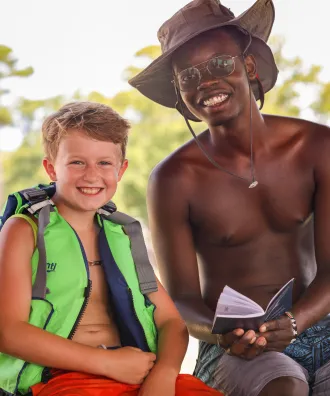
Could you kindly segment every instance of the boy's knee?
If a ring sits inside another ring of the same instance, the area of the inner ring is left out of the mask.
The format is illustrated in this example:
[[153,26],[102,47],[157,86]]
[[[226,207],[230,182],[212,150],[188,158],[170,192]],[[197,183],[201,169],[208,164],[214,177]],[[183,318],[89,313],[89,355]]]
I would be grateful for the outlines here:
[[276,379],[275,379],[268,383],[261,392],[258,396],[308,396],[309,390],[308,384],[301,380],[297,378],[291,377],[281,377]]

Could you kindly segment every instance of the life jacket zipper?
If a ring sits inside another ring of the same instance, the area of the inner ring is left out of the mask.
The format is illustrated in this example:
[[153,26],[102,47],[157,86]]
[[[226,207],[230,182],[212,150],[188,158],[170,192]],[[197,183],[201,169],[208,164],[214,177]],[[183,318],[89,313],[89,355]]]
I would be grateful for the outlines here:
[[92,282],[89,277],[89,270],[88,263],[85,251],[81,241],[76,231],[72,228],[78,240],[85,265],[88,280],[87,285],[84,292],[84,301],[77,318],[68,337],[71,340],[74,336],[78,327],[81,322],[82,318],[84,314],[90,298],[92,287]]
[[84,297],[85,297],[83,304],[76,320],[70,333],[68,337],[68,339],[72,340],[76,332],[78,327],[80,324],[86,309],[89,302],[90,297],[92,288],[92,283],[90,279],[88,279],[88,284],[86,288],[85,289]]
[[[88,264],[84,248],[79,237],[74,229],[72,228],[79,242],[79,243],[84,261],[88,280],[87,286],[85,287],[84,296],[84,301],[81,308],[77,318],[74,324],[68,337],[68,339],[72,340],[81,321],[87,307],[90,298],[92,287],[92,282],[89,278],[89,271]],[[42,372],[42,377],[41,382],[46,383],[52,378],[51,370],[49,367],[45,367]]]
[[134,299],[132,291],[129,287],[128,290],[131,298],[132,308],[136,319],[141,329],[144,336],[144,340],[149,350],[150,350],[147,339],[144,328],[143,327],[141,324],[135,309],[134,303]]

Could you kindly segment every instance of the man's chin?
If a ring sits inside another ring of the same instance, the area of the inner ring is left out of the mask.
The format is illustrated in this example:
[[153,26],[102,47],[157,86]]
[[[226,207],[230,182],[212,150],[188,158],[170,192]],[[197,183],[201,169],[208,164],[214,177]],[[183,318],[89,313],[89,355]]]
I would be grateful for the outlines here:
[[228,105],[226,111],[221,110],[217,111],[213,108],[212,111],[194,111],[193,114],[208,125],[209,126],[218,126],[223,125],[234,120],[238,115],[238,111],[236,111],[232,108],[228,109]]
[[203,118],[201,115],[199,116],[208,126],[213,127],[221,126],[234,120],[237,116],[236,114],[220,113],[213,113],[215,114],[205,116],[204,114]]

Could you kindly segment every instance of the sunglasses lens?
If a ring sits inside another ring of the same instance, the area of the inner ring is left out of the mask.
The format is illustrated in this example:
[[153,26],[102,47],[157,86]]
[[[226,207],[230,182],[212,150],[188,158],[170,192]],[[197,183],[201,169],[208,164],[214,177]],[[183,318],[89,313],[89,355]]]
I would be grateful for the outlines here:
[[177,77],[180,90],[183,91],[188,91],[197,87],[199,83],[200,79],[200,73],[198,69],[194,67],[193,67],[186,69],[179,73]]
[[211,59],[208,63],[208,69],[211,74],[215,77],[223,77],[231,74],[234,70],[235,65],[234,60],[232,57],[228,56],[219,56],[221,57],[216,57]]

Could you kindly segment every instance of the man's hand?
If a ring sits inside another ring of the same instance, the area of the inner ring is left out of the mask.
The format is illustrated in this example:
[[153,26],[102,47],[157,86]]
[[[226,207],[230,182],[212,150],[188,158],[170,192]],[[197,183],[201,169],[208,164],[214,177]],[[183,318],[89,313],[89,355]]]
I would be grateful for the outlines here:
[[232,332],[225,334],[223,338],[226,344],[226,351],[228,354],[248,360],[252,360],[263,352],[267,344],[266,340],[263,335],[257,338],[257,335],[252,329],[244,333],[244,329],[237,329]]
[[260,336],[264,337],[267,341],[267,345],[264,351],[274,351],[281,352],[290,344],[291,340],[295,337],[294,332],[290,318],[284,315],[278,319],[267,322],[262,325],[259,330],[260,332]]
[[161,365],[162,364],[157,362],[146,378],[141,387],[138,396],[153,396],[157,393],[157,396],[175,396],[175,389],[177,376],[177,372],[171,369]]

